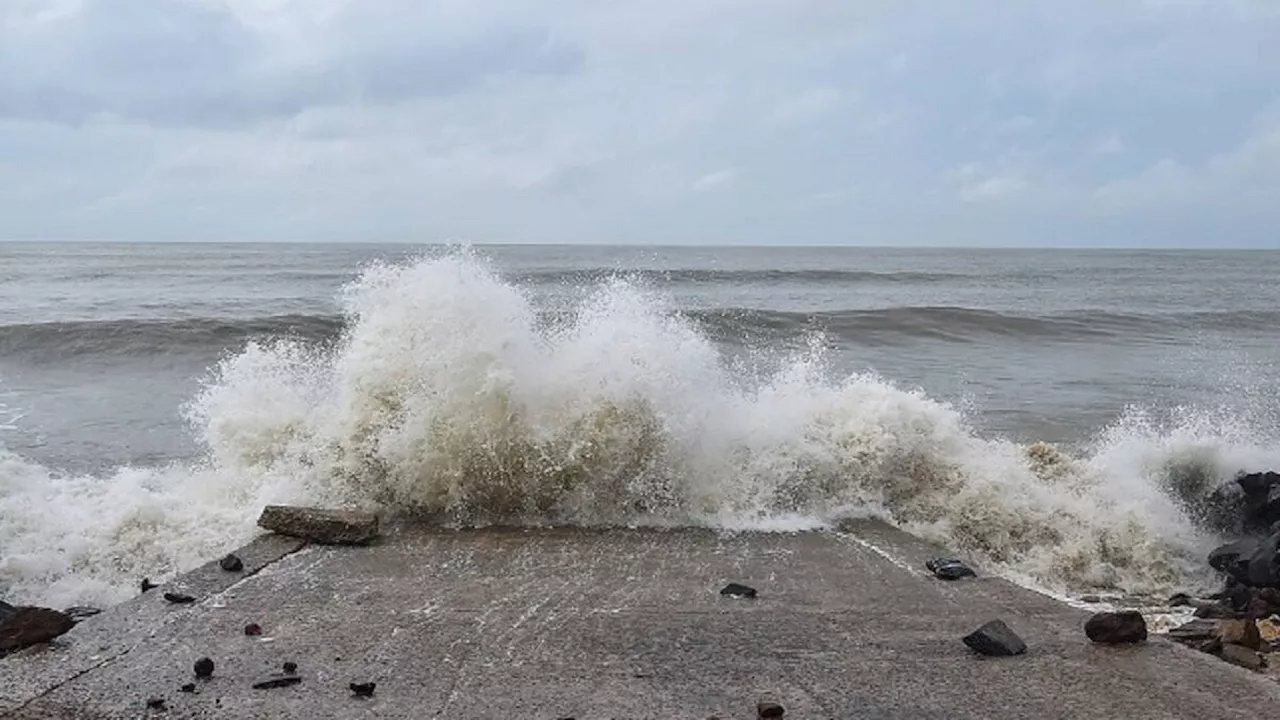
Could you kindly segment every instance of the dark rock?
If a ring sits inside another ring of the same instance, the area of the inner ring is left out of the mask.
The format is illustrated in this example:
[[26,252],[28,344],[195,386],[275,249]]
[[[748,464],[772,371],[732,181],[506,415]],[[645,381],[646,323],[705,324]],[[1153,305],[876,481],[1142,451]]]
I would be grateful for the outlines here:
[[348,510],[336,510],[302,507],[270,505],[264,509],[258,521],[259,527],[284,535],[302,538],[315,543],[345,545],[370,543],[378,537],[379,531],[378,515],[372,513]]
[[193,596],[170,592],[163,595],[164,599],[169,602],[175,604],[191,604],[197,601]]
[[291,661],[283,663],[283,672],[288,675],[293,675],[297,673],[298,667],[296,663]]
[[287,687],[299,684],[303,681],[299,676],[287,676],[285,677],[278,677],[258,682],[253,685],[253,689],[275,689]]
[[1260,670],[1266,666],[1266,659],[1256,651],[1237,645],[1224,645],[1219,656],[1224,660],[1235,665],[1254,671]]
[[1196,509],[1198,522],[1209,529],[1228,535],[1245,534],[1268,534],[1270,528],[1280,520],[1280,473],[1272,472],[1241,473],[1232,481],[1215,488]]
[[1260,545],[1259,541],[1253,538],[1245,538],[1235,542],[1222,545],[1211,552],[1208,557],[1208,563],[1214,569],[1240,582],[1246,582],[1248,577],[1248,568],[1250,560]]
[[78,623],[84,620],[102,613],[101,609],[91,607],[79,606],[68,608],[63,612],[74,620],[73,621]]
[[1177,593],[1168,600],[1169,607],[1177,607],[1192,606],[1196,605],[1195,600],[1189,595],[1185,593]]
[[957,580],[966,577],[975,577],[976,573],[960,560],[951,558],[940,558],[926,562],[926,568],[941,580]]
[[193,683],[188,683],[183,685],[179,690],[183,693],[192,694],[196,692],[196,685]]
[[1172,640],[1180,642],[1186,642],[1204,640],[1217,636],[1218,622],[1213,620],[1195,619],[1168,631],[1167,637]]
[[153,583],[147,578],[143,578],[140,584],[141,592],[146,593],[153,589],[154,589],[160,586]]
[[1134,611],[1122,611],[1120,612],[1104,612],[1093,615],[1085,624],[1086,635],[1091,641],[1101,644],[1129,644],[1145,642],[1148,635],[1146,623],[1141,613]]
[[12,613],[15,609],[15,607],[3,601],[0,601],[0,619]]
[[208,679],[213,676],[215,668],[215,664],[213,660],[206,657],[196,661],[193,666],[195,674],[198,678]]
[[785,714],[785,710],[783,706],[776,702],[768,700],[760,700],[757,705],[757,716],[760,718],[782,718]]
[[1207,619],[1226,619],[1236,617],[1237,613],[1233,611],[1229,608],[1218,603],[1208,603],[1198,607],[1193,613],[1195,617]]
[[229,554],[221,559],[219,564],[222,570],[229,572],[241,572],[244,568],[243,562],[239,557],[234,554]]
[[1280,586],[1280,532],[1271,535],[1263,541],[1249,559],[1247,569],[1247,584],[1255,588]]
[[1224,645],[1238,645],[1254,650],[1260,649],[1262,641],[1258,628],[1253,620],[1245,619],[1228,619],[1219,622],[1217,630],[1218,636]]
[[147,708],[151,710],[158,710],[162,711],[166,709],[166,701],[162,698],[150,698],[146,704]]
[[351,683],[349,686],[353,694],[358,697],[365,698],[372,697],[376,690],[376,683],[372,682],[366,683]]
[[71,630],[76,622],[65,613],[46,608],[25,606],[14,608],[0,618],[0,654],[5,654],[52,640]]
[[748,586],[743,585],[736,583],[730,583],[721,590],[720,595],[725,596],[739,598],[757,598],[757,590]]
[[244,631],[245,636],[253,637],[262,636],[263,631],[260,625],[256,623],[251,623],[245,626]]
[[987,623],[971,634],[963,638],[963,642],[977,653],[988,656],[1012,656],[1025,653],[1027,649],[1026,643],[1003,622],[998,619]]

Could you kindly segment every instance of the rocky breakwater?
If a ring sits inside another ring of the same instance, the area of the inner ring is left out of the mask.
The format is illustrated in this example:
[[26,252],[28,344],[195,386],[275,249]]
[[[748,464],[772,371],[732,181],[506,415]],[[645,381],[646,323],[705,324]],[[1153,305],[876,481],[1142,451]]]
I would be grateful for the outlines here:
[[1179,595],[1170,600],[1173,605],[1195,607],[1196,619],[1169,632],[1171,639],[1252,670],[1262,670],[1271,665],[1280,671],[1280,472],[1241,473],[1212,492],[1203,511],[1203,522],[1215,531],[1236,539],[1213,550],[1207,558],[1209,565],[1224,576],[1223,589],[1205,599]]

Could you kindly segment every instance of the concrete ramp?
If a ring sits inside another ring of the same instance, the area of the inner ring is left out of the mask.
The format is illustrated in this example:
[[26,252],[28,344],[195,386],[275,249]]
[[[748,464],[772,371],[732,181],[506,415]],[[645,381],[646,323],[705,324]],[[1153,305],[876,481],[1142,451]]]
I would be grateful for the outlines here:
[[[249,576],[221,572],[215,563],[81,625],[57,644],[0,660],[0,718],[496,718],[500,719],[755,718],[757,700],[767,695],[786,707],[786,718],[992,719],[997,718],[1269,718],[1280,705],[1280,688],[1266,679],[1159,639],[1137,648],[1093,647],[1083,636],[1084,613],[993,577],[947,584],[927,576],[922,562],[940,551],[881,524],[865,522],[841,533],[721,534],[706,531],[497,529],[454,532],[414,526],[398,528],[373,547],[304,547],[279,537],[267,536],[242,551]],[[1027,655],[1004,659],[977,658],[959,638],[994,617],[1006,620],[1031,646]],[[301,685],[256,691],[251,684],[271,677],[287,661],[297,662]],[[193,694],[179,692],[202,655],[216,660],[216,675]],[[725,599],[717,591],[731,580],[758,588],[756,600]],[[198,596],[194,605],[171,606],[160,595],[172,589]],[[354,698],[349,683],[377,682],[373,699]],[[245,637],[243,627],[253,621],[265,630],[261,638]],[[163,698],[166,710],[147,710],[149,698]]]

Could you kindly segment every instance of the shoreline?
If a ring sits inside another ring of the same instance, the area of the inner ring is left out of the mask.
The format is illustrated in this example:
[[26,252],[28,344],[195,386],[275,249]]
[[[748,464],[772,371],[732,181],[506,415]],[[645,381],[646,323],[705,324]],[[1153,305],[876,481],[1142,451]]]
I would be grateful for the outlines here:
[[[432,717],[502,717],[747,717],[761,695],[776,698],[794,717],[1009,717],[1079,715],[1098,717],[1237,717],[1256,705],[1257,716],[1280,701],[1280,685],[1158,636],[1135,648],[1092,646],[1081,631],[1089,612],[992,575],[947,584],[924,571],[924,560],[944,554],[935,546],[877,521],[859,521],[831,530],[770,534],[680,529],[611,530],[499,528],[451,530],[411,524],[390,525],[380,543],[365,547],[320,546],[266,534],[237,551],[245,570],[225,572],[215,560],[84,622],[57,641],[0,659],[0,718],[231,717]],[[958,639],[995,617],[1004,620],[1025,638],[1031,650],[1021,658],[985,659],[971,654]],[[287,661],[298,663],[299,686],[268,690],[251,688]],[[192,663],[204,655],[216,659],[219,670],[193,694],[179,689],[192,681]],[[757,600],[725,600],[717,589],[736,580],[760,589]],[[349,683],[377,682],[373,698],[354,698]],[[161,599],[170,589],[196,598],[192,605],[175,606]],[[246,623],[261,623],[263,637],[245,637]],[[146,710],[148,699],[164,699],[166,711]]]

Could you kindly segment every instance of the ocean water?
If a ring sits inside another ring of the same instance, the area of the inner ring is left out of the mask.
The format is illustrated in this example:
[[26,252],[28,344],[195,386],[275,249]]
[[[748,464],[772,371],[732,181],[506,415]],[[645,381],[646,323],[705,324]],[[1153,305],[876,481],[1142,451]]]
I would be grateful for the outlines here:
[[819,526],[847,516],[878,516],[1051,592],[1159,593],[1208,585],[1201,558],[1218,539],[1196,523],[1198,503],[1211,488],[1239,471],[1279,468],[1280,253],[750,248],[485,247],[0,243],[0,596],[12,602],[107,603],[129,597],[143,575],[158,579],[194,566],[251,538],[258,510],[267,502],[348,503],[460,524],[690,525],[782,531]]

